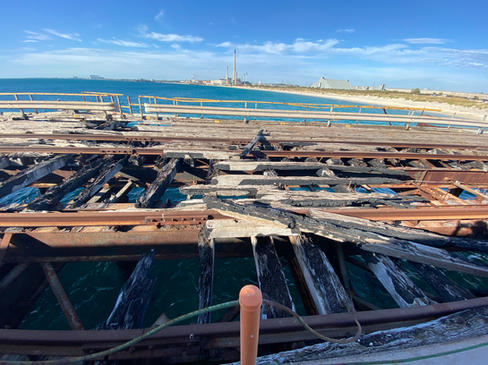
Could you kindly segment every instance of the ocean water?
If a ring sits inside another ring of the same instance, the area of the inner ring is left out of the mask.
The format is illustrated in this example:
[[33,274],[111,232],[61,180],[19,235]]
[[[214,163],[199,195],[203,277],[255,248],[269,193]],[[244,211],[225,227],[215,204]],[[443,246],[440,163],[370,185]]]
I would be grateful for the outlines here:
[[[127,105],[127,95],[131,98],[131,104],[138,104],[138,96],[156,96],[168,98],[178,97],[183,98],[194,98],[229,101],[247,101],[247,104],[234,102],[227,102],[223,104],[208,102],[203,105],[208,106],[245,107],[252,108],[257,107],[252,101],[269,102],[270,104],[257,104],[258,109],[288,109],[303,110],[307,108],[294,105],[271,104],[276,102],[312,104],[328,104],[357,106],[357,108],[335,108],[334,111],[358,111],[361,104],[320,97],[298,95],[285,93],[224,87],[170,83],[135,82],[127,81],[104,80],[64,79],[0,79],[0,93],[31,92],[62,93],[78,93],[91,91],[96,92],[117,93],[124,94],[120,98],[121,105]],[[54,100],[61,97],[53,96],[40,96],[34,95],[35,100]],[[80,96],[62,96],[63,100],[81,100]],[[389,114],[405,114],[408,112],[401,110],[388,110]],[[378,109],[368,109],[368,113],[382,114],[384,110]],[[0,100],[13,100],[13,95],[0,95]],[[29,95],[20,95],[19,99],[28,101]],[[133,106],[133,113],[139,112],[138,106]],[[158,99],[158,103],[170,103],[172,102]],[[185,105],[200,105],[200,103],[185,103]],[[384,124],[384,122],[367,122],[371,124]],[[150,102],[149,99],[143,99],[142,102]],[[205,118],[219,118],[211,115]],[[86,100],[95,101],[94,97]],[[284,119],[279,120],[294,120],[290,118]],[[240,117],[225,117],[231,119]],[[128,113],[128,108],[123,110]]]

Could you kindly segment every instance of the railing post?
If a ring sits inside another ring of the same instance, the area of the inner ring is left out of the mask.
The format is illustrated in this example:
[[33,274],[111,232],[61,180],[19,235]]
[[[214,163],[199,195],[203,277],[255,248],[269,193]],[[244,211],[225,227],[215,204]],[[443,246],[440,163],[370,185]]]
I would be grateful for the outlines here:
[[[33,101],[33,98],[32,94],[29,94],[29,97],[30,101]],[[36,109],[34,110],[35,114],[38,114],[38,109]]]
[[259,335],[259,328],[262,299],[262,294],[259,288],[253,285],[246,285],[241,290],[239,294],[240,314],[240,355],[241,365],[255,365],[256,363]]
[[139,109],[140,111],[141,119],[144,120],[143,111],[142,109],[141,98],[142,97],[138,96]]
[[132,106],[131,102],[130,97],[131,96],[127,95],[127,99],[130,113],[132,116],[133,112]]

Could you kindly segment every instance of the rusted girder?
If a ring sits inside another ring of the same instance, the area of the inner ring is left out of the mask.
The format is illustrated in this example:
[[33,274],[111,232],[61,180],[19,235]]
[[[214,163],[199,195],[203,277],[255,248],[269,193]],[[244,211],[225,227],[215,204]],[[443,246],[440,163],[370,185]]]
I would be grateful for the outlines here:
[[[35,330],[0,329],[0,353],[33,354],[47,354],[61,356],[77,356],[118,345],[144,333],[148,329],[120,330],[51,331]],[[362,311],[355,313],[332,313],[327,315],[305,316],[305,321],[308,325],[326,335],[338,337],[350,335],[356,329],[355,316],[361,324],[365,332],[372,332],[379,329],[394,328],[400,323],[404,326],[410,323],[416,323],[467,309],[488,305],[488,297],[483,297],[461,301],[422,306],[371,311]],[[186,347],[196,344],[199,349],[226,348],[239,348],[239,322],[225,322],[203,325],[192,325],[171,326],[115,356],[120,359],[160,357],[170,349],[180,346]],[[260,328],[260,346],[316,339],[310,332],[304,330],[302,325],[292,317],[262,320]]]
[[0,213],[0,227],[50,227],[54,226],[63,227],[86,226],[109,226],[132,225],[146,225],[150,224],[159,225],[200,225],[211,219],[221,219],[225,217],[213,210],[196,210],[188,211],[168,209],[166,210],[140,211],[119,212],[121,211],[88,211],[66,212],[20,213]]
[[[187,211],[171,209],[166,210],[113,212],[114,211],[92,211],[33,213],[0,213],[0,227],[49,227],[102,226],[138,225],[180,225],[185,226],[202,224],[211,219],[223,219],[227,217],[214,210]],[[488,205],[450,205],[439,207],[391,208],[359,208],[321,209],[327,212],[366,219],[387,221],[398,220],[413,220],[411,221],[462,219],[488,219]],[[306,213],[306,209],[289,209],[298,213]]]
[[57,275],[56,272],[50,263],[43,263],[41,265],[47,280],[52,290],[55,295],[60,306],[70,326],[74,330],[83,330],[84,328],[80,319],[76,312]]

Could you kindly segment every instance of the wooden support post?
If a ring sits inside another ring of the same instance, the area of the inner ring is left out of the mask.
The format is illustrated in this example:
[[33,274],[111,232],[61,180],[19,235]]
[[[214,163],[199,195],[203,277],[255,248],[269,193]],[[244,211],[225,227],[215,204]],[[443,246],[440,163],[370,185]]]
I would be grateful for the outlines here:
[[346,292],[324,252],[315,245],[309,236],[302,235],[300,236],[291,236],[289,237],[309,291],[313,299],[318,314],[336,313],[349,311],[352,307],[352,303],[351,299]]
[[126,163],[128,158],[119,159],[115,157],[111,159],[109,164],[105,165],[104,169],[100,171],[98,177],[88,186],[69,204],[68,208],[77,208],[81,206],[85,203],[102,188],[104,184],[112,178],[117,172],[121,170]]
[[109,316],[102,326],[103,329],[126,329],[143,328],[145,315],[150,302],[156,279],[151,270],[154,259],[154,250],[151,250],[150,252],[143,254],[126,283],[121,288],[113,309]]
[[66,194],[85,184],[87,182],[92,178],[96,176],[107,166],[111,163],[111,159],[98,158],[85,165],[73,175],[64,181],[62,184],[56,185],[50,188],[41,196],[36,199],[27,206],[27,209],[32,210],[51,210],[63,207],[58,207],[59,201]]
[[412,282],[412,280],[389,258],[383,255],[367,253],[362,253],[362,255],[367,262],[367,265],[398,305],[403,308],[413,306],[433,304],[435,302],[428,298],[426,294]]
[[54,269],[50,263],[41,263],[42,267],[48,282],[60,305],[62,310],[65,315],[68,322],[70,326],[73,330],[83,330],[84,328],[72,304],[69,299]]
[[[213,279],[214,267],[214,240],[201,237],[199,236],[198,247],[200,262],[199,293],[199,309],[206,308],[212,304]],[[201,324],[210,323],[211,321],[211,312],[198,315],[197,323]]]
[[[292,300],[283,270],[271,237],[253,236],[251,240],[259,286],[263,294],[263,298],[277,302],[295,310],[294,304]],[[267,318],[276,318],[290,315],[273,307],[265,304],[263,307],[263,315]]]
[[53,171],[64,167],[72,158],[68,155],[61,155],[42,162],[20,172],[16,175],[11,177],[0,185],[0,198],[17,190],[27,186],[49,174]]
[[156,206],[160,198],[164,193],[173,180],[178,170],[180,163],[180,159],[171,159],[158,173],[156,178],[146,190],[144,194],[139,197],[136,202],[136,207],[141,208],[148,208]]

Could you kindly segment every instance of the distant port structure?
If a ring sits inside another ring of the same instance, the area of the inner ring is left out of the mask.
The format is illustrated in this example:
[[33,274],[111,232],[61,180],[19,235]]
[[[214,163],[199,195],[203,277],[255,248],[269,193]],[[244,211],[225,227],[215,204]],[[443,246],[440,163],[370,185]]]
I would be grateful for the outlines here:
[[312,84],[311,87],[315,88],[330,89],[353,90],[351,89],[362,90],[378,90],[383,91],[385,88],[385,84],[382,83],[378,86],[353,86],[349,80],[333,79],[327,78],[322,76],[319,80]]

